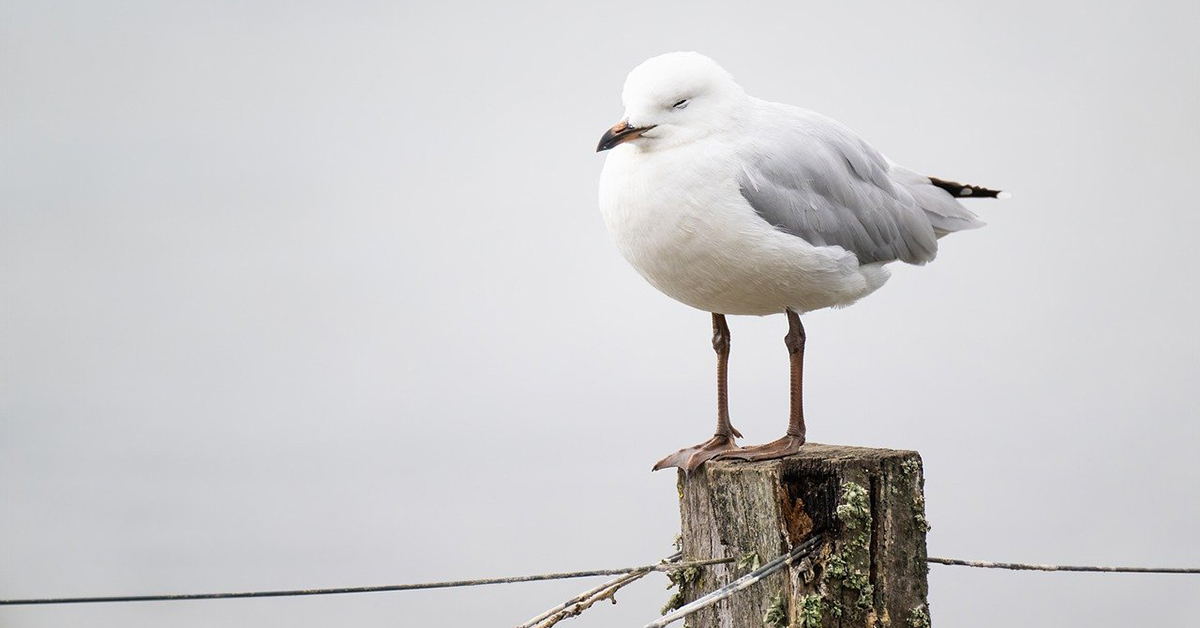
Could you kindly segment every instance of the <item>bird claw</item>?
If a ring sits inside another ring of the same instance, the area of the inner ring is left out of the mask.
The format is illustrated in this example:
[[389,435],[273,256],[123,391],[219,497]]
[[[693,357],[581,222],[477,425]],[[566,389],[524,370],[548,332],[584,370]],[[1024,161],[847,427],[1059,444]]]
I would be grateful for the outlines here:
[[786,435],[781,438],[766,444],[754,446],[738,448],[720,453],[715,458],[722,460],[734,460],[757,461],[781,458],[797,453],[806,440],[803,436]]
[[705,442],[695,446],[682,449],[664,458],[656,463],[652,469],[655,471],[671,467],[676,467],[690,473],[707,461],[732,450],[737,450],[738,448],[734,441],[734,436],[717,434]]

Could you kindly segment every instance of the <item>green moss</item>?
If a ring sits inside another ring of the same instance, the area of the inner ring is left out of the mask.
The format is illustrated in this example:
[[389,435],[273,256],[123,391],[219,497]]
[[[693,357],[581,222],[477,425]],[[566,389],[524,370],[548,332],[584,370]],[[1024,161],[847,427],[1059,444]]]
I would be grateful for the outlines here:
[[[925,506],[923,494],[919,486],[917,486],[913,504],[914,516],[914,522],[918,530],[928,532],[931,528],[925,514]],[[919,462],[914,458],[905,459],[901,464],[902,472],[907,476],[911,476],[917,473],[920,467]]]
[[[871,609],[874,605],[874,591],[868,575],[870,556],[871,511],[869,494],[866,488],[854,482],[847,482],[842,485],[841,499],[836,511],[844,529],[844,540],[839,550],[826,559],[822,576],[823,585],[839,588],[854,595],[854,607],[861,610]],[[847,610],[836,600],[829,605],[829,612],[840,618]]]
[[757,552],[749,552],[742,555],[737,562],[737,568],[746,572],[757,570],[761,565],[761,561]]
[[668,589],[675,588],[675,592],[661,609],[661,615],[682,607],[686,601],[684,587],[698,584],[703,574],[702,568],[698,566],[684,568],[665,572],[669,580]]
[[[821,561],[820,582],[816,593],[800,598],[796,616],[799,628],[818,628],[826,615],[852,625],[880,625],[876,614],[873,584],[870,580],[872,517],[870,494],[867,488],[854,482],[844,482],[841,486],[840,497],[836,512],[842,528],[840,536],[832,551]],[[929,628],[927,610],[922,606],[912,612],[905,628]],[[928,568],[923,558],[913,557],[914,568]],[[918,473],[920,464],[913,460],[905,473]],[[923,501],[919,499],[917,512],[924,517]]]
[[668,600],[660,610],[660,615],[665,615],[670,612],[681,608],[686,602],[684,595],[682,591],[676,591]]
[[855,530],[860,530],[864,528],[869,528],[871,514],[868,490],[855,482],[845,482],[842,487],[841,501],[835,510],[839,518],[848,529]]
[[789,620],[783,594],[779,592],[771,598],[768,608],[763,618],[764,625],[770,628],[786,628],[789,624]]
[[824,602],[821,595],[817,594],[811,594],[803,597],[800,603],[799,619],[801,628],[820,628],[824,609]]
[[907,620],[907,625],[911,628],[930,628],[931,624],[927,608],[923,605],[912,609]]
[[844,579],[842,583],[843,588],[856,592],[859,595],[855,601],[856,606],[861,609],[867,609],[872,608],[874,603],[873,594],[873,585],[870,584],[868,577],[856,570]]
[[826,579],[831,578],[839,580],[844,579],[849,572],[843,554],[839,553],[830,556],[826,561],[824,575]]
[[925,503],[923,495],[919,491],[913,501],[914,518],[914,522],[919,531],[925,532],[929,531],[931,527],[925,515]]

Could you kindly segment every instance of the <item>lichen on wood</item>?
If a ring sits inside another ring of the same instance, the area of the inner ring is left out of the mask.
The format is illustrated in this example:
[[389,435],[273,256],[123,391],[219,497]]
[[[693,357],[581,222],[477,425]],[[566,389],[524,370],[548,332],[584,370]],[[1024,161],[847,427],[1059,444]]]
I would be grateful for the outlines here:
[[779,592],[774,595],[771,599],[767,610],[763,617],[763,624],[768,628],[785,628],[790,625],[786,600],[783,593]]
[[662,608],[660,614],[664,615],[683,606],[687,600],[684,592],[686,587],[699,584],[703,574],[703,568],[698,566],[690,566],[665,572],[669,580],[668,589],[676,589],[673,594]]
[[926,604],[912,609],[908,619],[908,628],[930,628],[931,625]]
[[814,593],[806,595],[801,598],[799,615],[800,625],[803,628],[820,628],[824,609],[824,600],[822,595]]
[[758,463],[710,462],[689,476],[680,475],[684,555],[688,560],[722,556],[741,557],[740,564],[719,565],[706,573],[705,583],[681,583],[682,603],[730,582],[753,562],[751,556],[765,562],[797,545],[816,531],[824,536],[821,549],[783,572],[687,619],[692,628],[760,625],[768,619],[804,628],[828,628],[847,625],[881,628],[920,620],[919,607],[927,623],[923,479],[919,454],[912,452],[808,444],[795,457]]

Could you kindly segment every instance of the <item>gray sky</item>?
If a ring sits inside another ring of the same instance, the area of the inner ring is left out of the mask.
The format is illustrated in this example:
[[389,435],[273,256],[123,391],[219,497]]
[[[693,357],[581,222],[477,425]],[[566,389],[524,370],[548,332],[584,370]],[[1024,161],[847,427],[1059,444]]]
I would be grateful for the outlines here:
[[[809,107],[846,123],[894,160],[920,172],[1014,191],[1012,201],[973,204],[990,226],[947,238],[930,267],[895,267],[890,285],[852,308],[808,315],[807,410],[812,441],[916,449],[925,456],[932,555],[1032,562],[1200,565],[1200,473],[1196,460],[1200,372],[1196,176],[1200,169],[1198,10],[1194,2],[820,3],[487,3],[5,2],[0,20],[0,160],[0,596],[15,597],[365,585],[636,564],[668,554],[678,523],[674,474],[648,472],[655,459],[709,435],[714,413],[709,318],[658,294],[619,258],[596,207],[599,135],[619,118],[623,76],[644,57],[689,48],[714,56],[753,95]],[[511,626],[589,586],[582,581],[449,591],[303,599],[3,609],[0,626]],[[999,573],[934,566],[930,578],[933,619],[944,627],[1184,625],[1192,620],[1200,580],[1188,577]],[[787,417],[785,320],[732,318],[732,417],[751,443],[778,437]],[[666,601],[665,578],[654,576],[572,623],[579,628],[642,624]]]

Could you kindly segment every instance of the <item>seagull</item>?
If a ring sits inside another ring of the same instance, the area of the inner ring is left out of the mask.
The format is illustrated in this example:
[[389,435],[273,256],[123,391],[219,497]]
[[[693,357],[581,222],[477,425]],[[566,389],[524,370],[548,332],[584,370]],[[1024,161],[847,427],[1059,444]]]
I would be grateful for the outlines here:
[[[886,264],[897,261],[920,265],[935,259],[938,239],[950,233],[981,227],[984,223],[956,199],[969,197],[1004,198],[1004,192],[918,174],[892,163],[847,127],[816,112],[749,96],[718,63],[697,52],[674,52],[648,59],[630,72],[623,87],[624,118],[602,135],[596,152],[609,151],[600,179],[599,204],[606,226],[622,255],[653,287],[688,306],[711,313],[717,365],[717,424],[713,438],[662,458],[653,470],[676,467],[690,473],[709,459],[766,460],[796,454],[804,443],[806,431],[802,403],[803,359],[806,336],[799,315],[824,308],[848,306],[877,290],[890,278]],[[764,445],[739,447],[734,440],[742,436],[730,423],[726,375],[731,342],[726,315],[769,315],[783,313],[789,324],[784,340],[790,358],[790,411],[785,436]]]

